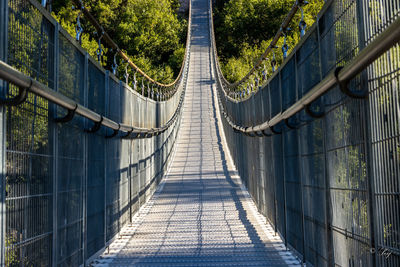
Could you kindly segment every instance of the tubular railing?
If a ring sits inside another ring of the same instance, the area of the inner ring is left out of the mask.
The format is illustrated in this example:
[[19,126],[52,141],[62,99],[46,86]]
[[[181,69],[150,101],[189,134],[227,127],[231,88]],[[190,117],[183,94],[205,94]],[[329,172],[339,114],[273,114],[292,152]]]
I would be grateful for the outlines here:
[[0,105],[20,105],[26,100],[28,92],[33,93],[58,105],[68,110],[68,114],[64,118],[56,119],[57,122],[64,123],[71,121],[76,114],[88,119],[95,123],[96,128],[98,131],[102,125],[115,131],[113,136],[117,136],[120,131],[125,133],[124,138],[130,138],[151,137],[164,132],[174,123],[180,113],[184,97],[184,90],[179,98],[179,102],[171,118],[163,125],[159,127],[145,128],[123,124],[112,120],[89,109],[60,93],[54,91],[45,85],[41,83],[13,68],[4,62],[0,61],[0,78],[19,87],[19,94],[13,98],[4,99],[0,100]]
[[1,201],[0,266],[88,266],[96,256],[105,251],[111,242],[116,239],[123,226],[131,221],[133,215],[150,198],[166,171],[170,160],[180,124],[182,106],[187,80],[190,45],[190,15],[185,57],[180,74],[166,97],[151,99],[140,94],[106,70],[81,47],[76,39],[70,36],[38,1],[22,0],[0,0],[0,88],[1,94],[0,117],[0,164],[1,176],[0,197]]
[[[121,131],[126,133],[125,138],[132,137],[150,137],[165,132],[174,122],[180,112],[182,106],[184,95],[181,94],[176,110],[170,119],[163,125],[159,127],[146,128],[142,128],[119,123],[105,117],[89,109],[53,90],[10,66],[4,62],[0,61],[0,78],[5,80],[15,85],[20,88],[19,94],[13,99],[1,99],[0,104],[7,105],[18,105],[23,103],[27,96],[27,91],[34,93],[68,110],[68,116],[58,122],[66,122],[73,119],[74,114],[80,115],[94,122],[97,130],[102,126],[104,126],[114,130],[114,137]],[[179,75],[173,83],[169,84],[163,84],[156,81],[151,78],[133,63],[126,54],[122,52],[118,46],[104,30],[98,22],[83,5],[82,2],[74,1],[80,4],[80,8],[97,30],[102,32],[102,37],[126,62],[146,79],[150,82],[162,87],[170,88],[175,87],[174,91],[167,95],[170,97],[176,93],[176,89],[183,78],[184,71],[188,66],[188,59],[190,38],[191,16],[191,11],[189,14],[187,40],[184,60]],[[35,2],[30,1],[29,2],[37,7]]]
[[[237,88],[246,83],[249,79],[260,67],[274,49],[277,48],[277,44],[280,38],[284,35],[298,10],[303,6],[307,4],[307,1],[303,0],[296,0],[291,9],[287,15],[284,19],[280,27],[276,33],[270,44],[259,58],[254,62],[256,62],[247,74],[238,81],[234,83],[230,83],[224,76],[221,70],[220,65],[217,59],[217,71],[219,72],[219,76],[223,84],[223,88],[227,91],[229,95],[237,91]],[[304,32],[306,26],[305,22],[302,17],[300,22],[303,26],[304,30],[301,31],[301,35],[304,35]],[[215,46],[213,47],[216,58],[218,54]],[[214,33],[212,36],[214,44],[215,42],[215,38]],[[259,88],[255,88],[256,91]],[[213,31],[214,26],[211,30]]]
[[319,83],[310,90],[300,99],[295,103],[269,120],[257,125],[242,126],[234,123],[230,118],[228,113],[224,111],[222,112],[225,117],[232,128],[241,133],[252,136],[261,136],[265,135],[270,136],[267,132],[269,130],[274,132],[273,127],[288,120],[300,111],[305,110],[312,112],[308,109],[312,103],[319,98],[329,90],[334,88],[335,85],[339,85],[342,91],[343,92],[351,97],[360,98],[366,97],[366,94],[359,94],[351,92],[348,88],[348,83],[368,67],[373,62],[395,45],[400,42],[400,18],[397,18],[394,22],[355,57],[343,67],[338,67],[333,71],[332,71]]
[[[179,83],[184,70],[184,63],[186,62],[188,51],[186,51],[180,71],[177,77],[172,83],[166,84],[161,83],[153,79],[149,76],[131,61],[130,59],[111,38],[97,20],[93,16],[85,6],[81,0],[72,0],[77,6],[78,8],[96,29],[99,34],[100,32],[99,43],[103,38],[111,48],[119,54],[122,59],[126,62],[137,72],[143,76],[148,82],[167,89],[173,87]],[[191,24],[191,14],[189,11],[188,26],[190,30]],[[77,34],[77,38],[79,42],[79,40],[81,35],[82,29]],[[188,29],[187,41],[187,45],[190,38],[189,31]],[[189,48],[186,46],[186,50]]]
[[261,212],[265,215],[285,242],[304,262],[313,266],[397,266],[400,262],[400,239],[399,204],[400,188],[398,183],[400,158],[399,148],[400,132],[398,125],[400,119],[399,94],[400,72],[400,1],[333,0],[327,1],[311,27],[273,75],[255,92],[243,99],[236,96],[224,79],[218,64],[210,1],[210,36],[212,43],[214,76],[223,126],[228,146],[241,177]]

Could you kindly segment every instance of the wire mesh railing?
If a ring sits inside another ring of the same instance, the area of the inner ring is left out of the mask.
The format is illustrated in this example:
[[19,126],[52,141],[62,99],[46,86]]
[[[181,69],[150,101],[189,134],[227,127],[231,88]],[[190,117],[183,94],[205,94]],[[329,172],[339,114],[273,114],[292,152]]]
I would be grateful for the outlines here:
[[[180,124],[180,115],[185,88],[188,68],[188,55],[184,61],[183,70],[170,95],[163,98],[151,98],[142,96],[110,72],[106,70],[79,45],[37,1],[21,0],[0,0],[0,88],[2,93],[1,118],[1,174],[2,224],[1,239],[2,243],[1,266],[85,266],[115,238],[123,225],[130,222],[131,217],[151,195],[165,172]],[[185,54],[189,54],[189,43]]]
[[[260,210],[270,221],[289,247],[296,251],[303,261],[315,266],[398,266],[400,262],[399,180],[400,144],[399,121],[400,111],[399,106],[400,62],[399,31],[400,1],[333,0],[327,1],[314,24],[271,77],[255,92],[242,99],[231,93],[220,72],[213,40],[215,74],[225,133],[230,150],[240,174]],[[211,35],[213,34],[212,16],[210,12]]]
[[[188,53],[188,46],[187,46],[179,73],[173,82],[166,84],[157,81],[153,79],[131,61],[128,55],[123,52],[107,33],[102,26],[84,5],[81,0],[73,0],[80,12],[78,15],[76,29],[76,40],[79,42],[84,30],[81,25],[80,20],[82,14],[94,26],[98,34],[98,41],[99,47],[97,52],[99,60],[101,59],[103,51],[101,42],[104,41],[112,50],[116,52],[114,56],[114,62],[112,67],[114,74],[117,67],[116,59],[116,55],[119,55],[127,65],[125,69],[125,74],[126,82],[128,85],[129,74],[128,76],[127,69],[129,65],[135,72],[134,81],[134,87],[138,87],[138,82],[135,74],[141,75],[147,82],[147,90],[142,88],[142,94],[144,95],[145,91],[153,91],[151,92],[147,92],[147,96],[155,100],[154,85],[158,88],[156,94],[159,94],[158,99],[167,99],[175,93],[184,73],[184,68]],[[191,14],[189,11],[188,26],[189,30],[191,26]],[[188,41],[191,35],[187,34],[186,45]],[[142,87],[144,87],[144,83],[142,83]]]
[[[254,64],[245,76],[238,81],[232,83],[227,80],[222,72],[219,60],[217,60],[217,70],[224,89],[230,97],[240,101],[245,99],[257,91],[270,75],[266,67],[266,63],[270,62],[272,74],[279,68],[276,54],[277,45],[282,36],[284,40],[282,47],[281,46],[283,60],[286,58],[290,49],[287,43],[287,37],[292,29],[289,26],[293,21],[297,12],[301,10],[301,15],[298,26],[301,38],[306,34],[307,25],[304,18],[304,12],[303,8],[308,4],[308,1],[302,0],[296,0],[292,7],[282,22],[280,27],[272,39],[269,45],[262,54],[256,59]],[[216,57],[218,58],[217,48],[216,46],[213,47]],[[215,44],[215,36],[213,33],[213,41]]]

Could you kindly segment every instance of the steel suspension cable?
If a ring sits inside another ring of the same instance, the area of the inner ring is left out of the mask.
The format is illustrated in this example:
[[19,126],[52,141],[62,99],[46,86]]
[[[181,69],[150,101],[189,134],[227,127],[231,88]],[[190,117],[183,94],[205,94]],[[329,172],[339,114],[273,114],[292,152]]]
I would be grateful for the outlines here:
[[174,86],[179,82],[183,72],[184,68],[184,64],[188,55],[189,51],[191,20],[191,1],[189,1],[189,14],[187,32],[186,46],[185,51],[184,58],[178,75],[172,83],[166,84],[159,82],[152,78],[142,70],[131,60],[127,54],[122,51],[118,44],[114,42],[107,32],[105,31],[103,27],[97,20],[84,5],[82,1],[78,0],[72,0],[77,5],[84,15],[88,20],[95,28],[98,33],[100,33],[100,37],[114,50],[118,52],[116,53],[126,62],[137,72],[145,78],[149,82],[158,86],[165,88],[170,88]]
[[[257,125],[247,126],[242,126],[235,123],[225,109],[222,103],[222,98],[235,102],[238,102],[230,96],[228,91],[224,87],[227,83],[220,69],[216,49],[212,13],[212,1],[210,1],[210,31],[214,63],[217,81],[220,86],[220,90],[217,90],[219,103],[222,113],[231,127],[236,131],[251,136],[269,136],[264,132],[269,129],[274,132],[273,127],[284,121],[286,121],[291,117],[302,110],[307,108],[311,103],[338,84],[343,92],[352,97],[361,98],[366,96],[357,95],[353,95],[347,88],[349,81],[358,75],[372,63],[400,41],[400,17],[393,22],[377,37],[363,49],[348,63],[343,67],[338,67],[332,71],[319,83],[315,86],[298,101],[269,120]],[[285,20],[288,24],[288,16]]]
[[[378,36],[369,44],[355,57],[343,67],[338,67],[332,71],[319,83],[315,86],[298,101],[269,120],[257,125],[244,127],[233,122],[229,115],[225,110],[221,101],[222,96],[220,90],[218,90],[218,98],[220,107],[224,116],[231,127],[236,131],[251,136],[263,136],[268,129],[273,131],[273,127],[286,120],[302,110],[307,108],[311,103],[338,84],[341,88],[342,91],[348,91],[347,86],[350,80],[358,75],[372,63],[391,48],[400,42],[400,18],[398,18],[393,22]],[[218,81],[216,82],[222,83],[221,76],[217,75]],[[226,91],[223,91],[225,97],[229,99],[229,96],[226,95]],[[360,98],[361,96],[349,95],[352,97]],[[217,64],[217,60],[215,56],[214,57],[215,64]]]
[[[304,5],[308,3],[307,1],[303,0],[297,0],[293,5],[290,11],[285,18],[282,23],[279,29],[276,33],[270,44],[266,49],[262,55],[256,60],[256,62],[251,69],[245,76],[235,83],[231,83],[226,79],[221,70],[218,59],[217,61],[217,70],[223,82],[225,87],[229,90],[233,90],[237,87],[245,84],[248,79],[252,76],[263,63],[267,58],[267,56],[277,48],[276,44],[277,44],[279,40],[285,33],[289,25],[293,19],[299,9]],[[212,33],[212,37],[214,44],[216,44],[215,39],[213,20],[211,28]],[[213,11],[212,0],[210,3],[210,12],[211,12],[210,16],[213,17]],[[216,45],[213,47],[213,51],[217,58],[218,58],[218,54],[216,49]],[[301,23],[304,28],[304,21],[302,17]]]
[[[103,116],[60,93],[53,90],[44,84],[23,73],[6,63],[0,60],[0,78],[18,87],[19,91],[18,95],[12,98],[0,98],[0,105],[16,106],[22,104],[27,98],[27,92],[33,93],[55,104],[68,110],[68,115],[64,118],[55,118],[56,123],[63,123],[69,121],[76,114],[88,119],[96,124],[89,132],[94,132],[93,128],[97,131],[101,125],[111,129],[115,132],[111,137],[115,136],[121,131],[126,133],[122,138],[145,138],[154,136],[164,132],[176,121],[182,109],[185,90],[184,86],[181,91],[175,111],[165,124],[156,128],[145,128],[123,124],[112,120]],[[182,64],[180,72],[176,80],[170,84],[162,84],[155,81],[148,76],[131,61],[128,61],[129,65],[133,66],[139,73],[143,74],[146,79],[161,88],[166,88],[174,86],[174,90],[170,96],[174,95],[178,90],[178,84],[186,74],[188,69],[191,33],[191,0],[189,6],[189,17],[187,39],[185,54]],[[112,44],[114,48],[118,48],[118,53],[129,59],[118,47],[105,32],[102,36]],[[33,5],[37,7],[36,3],[29,0]],[[136,72],[134,78],[136,87]],[[128,75],[124,76],[127,80]],[[166,101],[165,97],[162,101]]]

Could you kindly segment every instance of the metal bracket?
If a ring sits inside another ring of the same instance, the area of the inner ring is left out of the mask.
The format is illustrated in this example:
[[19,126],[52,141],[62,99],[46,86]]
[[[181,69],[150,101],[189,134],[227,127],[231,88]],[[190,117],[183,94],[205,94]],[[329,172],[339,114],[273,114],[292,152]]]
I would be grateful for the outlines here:
[[280,132],[275,130],[274,127],[276,126],[270,126],[270,129],[272,133],[277,134],[281,134],[282,132],[283,131]]
[[366,90],[362,92],[358,93],[352,92],[348,87],[348,82],[344,82],[340,81],[338,77],[339,73],[343,68],[344,67],[337,67],[335,70],[334,75],[335,73],[336,80],[339,85],[341,91],[346,95],[352,98],[359,99],[364,99],[368,97],[368,93]]
[[145,134],[145,138],[149,138],[154,136],[155,134],[155,132],[153,128]]
[[11,106],[16,106],[21,104],[26,101],[28,90],[29,89],[31,88],[33,82],[31,79],[30,84],[31,85],[27,88],[21,88],[20,86],[19,90],[18,95],[12,98],[0,98],[0,105]]
[[263,135],[263,136],[267,137],[271,137],[272,135],[265,132],[267,131],[263,130],[261,131]]
[[98,129],[99,131],[103,120],[103,116],[101,116],[101,118],[99,122],[95,122],[95,125],[90,129],[86,129],[85,132],[90,133],[94,133],[98,131]]
[[311,109],[311,104],[309,104],[305,106],[305,110],[307,114],[313,118],[320,119],[318,118],[322,118],[325,114],[325,112],[321,111],[323,112],[316,112]]
[[125,134],[127,135],[122,136],[122,138],[129,138],[131,134],[133,131],[133,129],[129,131]]
[[252,137],[256,137],[256,134],[253,132],[251,132],[247,133],[246,130],[250,127],[245,127],[244,130],[244,134],[247,136]]
[[256,132],[253,133],[257,136],[255,137],[264,137],[264,135],[263,134],[256,131]]
[[113,134],[105,136],[106,139],[110,139],[116,136],[119,132],[119,130],[121,126],[122,125],[118,124],[118,129],[116,130],[114,130]]
[[140,133],[137,137],[137,138],[142,139],[147,138],[148,133]]
[[68,113],[64,117],[56,118],[54,119],[56,123],[66,123],[72,120],[78,107],[78,104],[76,104],[74,109],[68,109]]
[[289,129],[295,130],[299,127],[292,125],[289,121],[289,119],[285,119],[284,121],[286,125]]
[[140,134],[138,133],[134,133],[133,137],[132,135],[131,138],[135,139],[139,137]]

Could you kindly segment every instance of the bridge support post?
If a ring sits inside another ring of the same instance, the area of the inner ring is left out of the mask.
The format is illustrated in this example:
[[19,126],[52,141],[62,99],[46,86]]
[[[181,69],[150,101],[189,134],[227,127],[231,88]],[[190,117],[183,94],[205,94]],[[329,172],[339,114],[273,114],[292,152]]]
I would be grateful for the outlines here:
[[[375,221],[377,217],[375,203],[375,190],[373,165],[372,146],[372,128],[371,123],[373,119],[371,114],[370,101],[365,101],[361,111],[364,113],[365,119],[365,124],[363,136],[364,138],[364,144],[366,168],[367,188],[367,193],[369,220],[371,263],[373,267],[377,266],[376,246],[377,234],[376,227],[376,223]],[[366,46],[368,37],[367,38],[368,27],[372,24],[370,24],[366,13],[369,8],[369,3],[364,0],[356,0],[357,8],[357,21],[359,49],[361,50]],[[375,77],[368,77],[370,72],[364,72],[361,73],[361,86],[368,94],[369,90],[369,79]],[[369,67],[374,69],[374,64]]]
[[[332,217],[331,196],[330,186],[330,182],[328,170],[328,152],[327,145],[328,141],[327,130],[327,122],[326,117],[321,118],[322,130],[323,155],[324,167],[323,173],[324,181],[325,213],[325,236],[327,241],[326,246],[327,247],[326,252],[327,262],[328,266],[334,266],[333,238],[332,227],[331,228]],[[323,76],[322,65],[322,58],[323,56],[321,52],[322,50],[321,39],[320,22],[318,18],[317,24],[317,28],[318,48],[319,52],[318,56],[319,64],[319,70],[320,80]],[[304,218],[304,211],[303,216]]]
[[[82,253],[83,257],[83,266],[88,266],[87,260],[90,255],[88,255],[87,243],[88,237],[88,190],[89,168],[88,169],[89,161],[89,149],[88,140],[89,134],[85,134],[83,137],[83,165],[84,171],[83,173],[82,190],[83,193],[82,200],[83,211],[82,209],[83,224],[82,226],[83,232],[82,236],[83,240],[83,249]],[[89,96],[89,91],[88,87],[89,81],[89,59],[90,55],[86,51],[84,62],[84,83],[83,87],[84,95],[84,105],[88,108]]]
[[[58,189],[58,137],[57,124],[51,120],[57,116],[57,105],[49,103],[49,121],[48,121],[50,133],[50,143],[52,147],[52,168],[53,186],[52,190],[53,194],[52,221],[53,230],[52,241],[52,266],[57,266],[58,232],[57,209],[58,197],[57,193]],[[54,28],[54,46],[53,50],[54,56],[54,60],[53,71],[54,91],[58,92],[58,75],[59,53],[59,33],[60,25],[57,23]]]
[[[0,109],[0,177],[1,181],[0,186],[0,243],[1,241],[0,250],[0,266],[5,266],[5,243],[6,227],[5,229],[6,221],[6,205],[5,201],[6,195],[6,133],[6,127],[5,106],[1,106]],[[8,30],[8,0],[0,0],[0,59],[5,62],[7,62],[7,48],[8,40],[7,36]],[[0,80],[0,89],[1,95],[5,94],[7,85],[5,82]]]
[[[109,140],[105,140],[105,146],[103,151],[104,153],[104,167],[103,171],[104,175],[104,243],[108,250],[109,245],[107,240],[107,233],[108,229],[107,222],[107,170],[108,172],[107,165],[107,147]],[[105,96],[104,103],[105,103],[104,107],[104,111],[107,117],[108,115],[108,107],[109,87],[109,71],[105,71]]]

